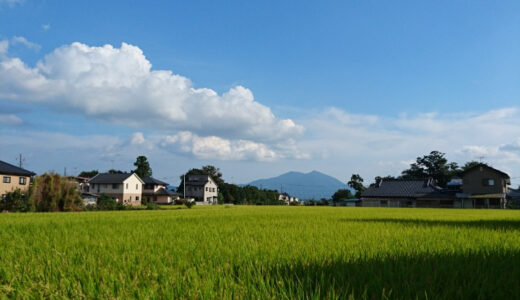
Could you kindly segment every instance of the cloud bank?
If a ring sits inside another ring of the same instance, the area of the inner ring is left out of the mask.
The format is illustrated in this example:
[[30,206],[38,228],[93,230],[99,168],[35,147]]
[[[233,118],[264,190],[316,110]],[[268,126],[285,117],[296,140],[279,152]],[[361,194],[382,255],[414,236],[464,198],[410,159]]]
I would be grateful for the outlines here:
[[28,66],[18,58],[5,57],[0,63],[0,98],[48,105],[60,110],[79,112],[91,117],[121,124],[129,124],[136,127],[158,128],[168,130],[188,131],[201,135],[215,135],[220,137],[265,142],[299,137],[303,132],[303,127],[296,124],[291,120],[277,118],[270,109],[255,100],[252,92],[245,87],[237,86],[221,95],[210,89],[204,88],[194,88],[189,79],[166,70],[152,70],[152,66],[138,47],[123,43],[119,49],[109,45],[101,47],[92,47],[77,42],[61,47],[48,54],[33,67]]

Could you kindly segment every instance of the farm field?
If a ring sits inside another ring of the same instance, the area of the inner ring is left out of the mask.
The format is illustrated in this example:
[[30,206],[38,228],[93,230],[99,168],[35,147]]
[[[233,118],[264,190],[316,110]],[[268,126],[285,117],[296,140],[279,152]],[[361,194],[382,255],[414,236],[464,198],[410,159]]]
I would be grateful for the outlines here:
[[172,298],[208,299],[221,298],[251,299],[332,298],[378,299],[382,298],[457,299],[511,299],[520,297],[520,211],[502,210],[469,210],[311,207],[216,206],[166,210],[22,214],[10,213],[0,214],[0,298]]

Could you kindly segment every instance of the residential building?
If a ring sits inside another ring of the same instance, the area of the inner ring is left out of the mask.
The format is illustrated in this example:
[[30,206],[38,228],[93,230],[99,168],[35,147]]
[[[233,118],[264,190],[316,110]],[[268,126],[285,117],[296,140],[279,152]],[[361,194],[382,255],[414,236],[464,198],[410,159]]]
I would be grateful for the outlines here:
[[186,198],[194,198],[197,204],[218,204],[218,189],[217,185],[212,178],[208,175],[188,175],[185,179],[185,194]]
[[508,199],[516,199],[517,194],[509,189],[510,179],[509,175],[505,173],[484,164],[480,164],[467,170],[462,174],[462,178],[456,178],[449,182],[445,188],[438,187],[432,179],[418,180],[404,180],[388,179],[380,180],[361,194],[361,202],[362,206],[390,207],[429,207],[452,208],[506,208]]
[[23,194],[28,192],[32,176],[36,175],[35,173],[16,166],[10,164],[0,160],[0,196],[3,200],[4,195],[17,189],[20,189]]
[[175,202],[175,201],[180,199],[180,195],[171,191],[167,189],[168,183],[159,180],[152,177],[145,177],[141,179],[144,181],[143,190],[143,197],[147,197],[147,201],[152,202],[158,204],[170,204]]
[[97,195],[105,194],[110,197],[115,199],[118,202],[128,205],[132,205],[136,206],[141,204],[142,194],[144,181],[134,173],[110,174],[112,173],[100,173],[89,180],[90,188],[90,193]]
[[279,201],[283,201],[287,204],[289,205],[290,204],[293,202],[299,202],[299,198],[295,197],[291,197],[290,195],[286,193],[281,193],[283,194],[279,194],[278,199]]

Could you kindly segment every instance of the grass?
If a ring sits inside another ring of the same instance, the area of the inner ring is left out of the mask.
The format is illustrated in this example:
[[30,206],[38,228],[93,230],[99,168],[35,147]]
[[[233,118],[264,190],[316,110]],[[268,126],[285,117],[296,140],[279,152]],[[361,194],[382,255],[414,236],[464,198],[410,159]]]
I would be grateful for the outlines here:
[[208,299],[222,298],[251,299],[333,298],[390,299],[415,298],[424,299],[512,299],[520,296],[520,211],[497,210],[385,209],[371,208],[221,206],[186,209],[69,213],[21,214],[0,214],[0,298],[175,298]]

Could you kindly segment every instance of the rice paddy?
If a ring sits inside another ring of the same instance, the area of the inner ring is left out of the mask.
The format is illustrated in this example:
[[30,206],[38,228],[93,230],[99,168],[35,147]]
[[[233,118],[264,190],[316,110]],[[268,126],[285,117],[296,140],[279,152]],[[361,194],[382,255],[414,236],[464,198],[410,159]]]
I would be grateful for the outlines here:
[[218,206],[187,209],[67,213],[0,213],[0,298],[111,298],[266,299],[322,298],[337,299],[417,299],[511,299],[520,297],[520,211],[504,210],[382,209],[375,208]]

